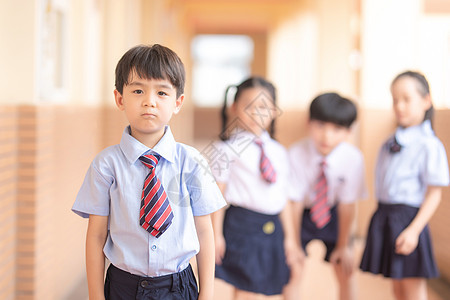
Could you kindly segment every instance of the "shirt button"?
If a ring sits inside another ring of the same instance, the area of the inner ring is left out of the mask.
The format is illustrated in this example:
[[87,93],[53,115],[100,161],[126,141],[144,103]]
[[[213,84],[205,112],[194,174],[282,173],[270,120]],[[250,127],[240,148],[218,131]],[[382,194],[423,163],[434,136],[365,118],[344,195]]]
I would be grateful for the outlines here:
[[149,282],[144,280],[145,281],[141,281],[140,285],[142,286],[140,287],[146,288],[149,284]]
[[151,250],[155,251],[157,248],[157,246],[156,245],[152,245]]

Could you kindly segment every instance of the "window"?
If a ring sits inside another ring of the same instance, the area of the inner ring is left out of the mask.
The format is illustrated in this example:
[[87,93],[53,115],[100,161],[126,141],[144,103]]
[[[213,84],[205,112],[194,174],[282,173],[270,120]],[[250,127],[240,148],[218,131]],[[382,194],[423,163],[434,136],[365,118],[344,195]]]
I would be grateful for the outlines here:
[[222,105],[226,88],[230,85],[238,84],[251,74],[251,63],[253,59],[253,50],[254,46],[251,38],[244,35],[197,35],[193,40],[191,46],[191,50],[193,61],[192,88],[192,94],[194,103],[198,106],[205,107],[217,107]]

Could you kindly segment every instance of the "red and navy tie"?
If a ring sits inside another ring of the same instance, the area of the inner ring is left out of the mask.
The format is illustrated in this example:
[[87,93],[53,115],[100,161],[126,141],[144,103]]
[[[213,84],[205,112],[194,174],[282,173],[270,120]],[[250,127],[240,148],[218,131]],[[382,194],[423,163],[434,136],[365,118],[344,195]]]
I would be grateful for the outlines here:
[[328,204],[328,188],[327,179],[324,170],[326,165],[326,161],[322,161],[320,165],[320,172],[315,187],[314,186],[315,198],[312,207],[310,211],[312,221],[315,223],[316,227],[320,229],[327,225],[331,217],[330,208]]
[[141,197],[140,214],[140,225],[151,234],[157,238],[160,237],[171,224],[174,216],[165,191],[160,181],[155,174],[155,169],[160,157],[156,155],[144,155],[138,158],[142,163],[150,169],[150,171],[145,180]]
[[263,148],[263,144],[261,140],[256,140],[255,143],[259,146],[261,150],[260,165],[260,169],[261,175],[264,180],[269,183],[275,183],[277,178],[277,176],[276,172],[267,156],[266,156]]

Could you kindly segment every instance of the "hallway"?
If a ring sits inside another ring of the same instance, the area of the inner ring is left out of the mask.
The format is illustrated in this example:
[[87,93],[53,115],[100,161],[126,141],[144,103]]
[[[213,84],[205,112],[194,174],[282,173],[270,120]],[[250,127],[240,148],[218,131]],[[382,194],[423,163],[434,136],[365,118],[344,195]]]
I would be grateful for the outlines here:
[[[220,131],[220,112],[226,87],[250,75],[263,76],[276,85],[278,117],[275,138],[285,147],[305,136],[309,102],[320,92],[335,91],[355,101],[358,109],[358,117],[349,141],[361,149],[365,159],[368,199],[359,203],[354,235],[358,240],[358,261],[369,219],[376,205],[373,186],[376,155],[381,143],[395,127],[389,88],[392,77],[406,69],[417,69],[426,74],[432,88],[433,104],[436,110],[434,125],[436,134],[450,154],[450,0],[131,0],[31,0],[25,5],[20,1],[0,0],[0,35],[4,41],[0,50],[0,216],[0,300],[77,300],[86,298],[85,243],[87,220],[74,215],[71,208],[92,159],[104,148],[118,143],[127,121],[115,105],[113,96],[115,65],[124,52],[137,44],[162,44],[174,50],[184,62],[187,78],[183,108],[170,124],[176,140],[196,147],[200,152],[215,139]],[[443,188],[441,205],[429,223],[441,278],[429,284],[446,295],[440,299],[430,291],[433,300],[449,299],[450,279],[450,187]],[[320,260],[323,250],[320,244],[313,244],[310,251],[302,298],[310,300],[334,300],[336,286],[330,268]],[[360,300],[391,299],[390,286],[383,278],[357,273]],[[226,300],[227,289],[218,283],[217,300]],[[205,46],[201,39],[222,41]]]

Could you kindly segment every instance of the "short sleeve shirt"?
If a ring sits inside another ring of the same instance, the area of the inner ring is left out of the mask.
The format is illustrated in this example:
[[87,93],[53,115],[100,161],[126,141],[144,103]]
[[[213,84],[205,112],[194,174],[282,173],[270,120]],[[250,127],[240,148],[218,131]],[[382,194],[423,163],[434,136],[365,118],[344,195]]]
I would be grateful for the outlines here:
[[[444,146],[441,142],[435,135],[432,129],[430,121],[426,121],[421,124],[416,126],[405,128],[398,128],[393,136],[389,138],[381,148],[378,157],[376,168],[376,180],[375,189],[378,200],[383,203],[396,204],[404,204],[415,207],[420,207],[423,201],[428,186],[447,186],[449,183],[449,171],[447,158]],[[401,146],[401,151],[392,153],[388,150],[394,141],[394,137]]]
[[331,207],[339,203],[353,203],[366,197],[367,193],[365,178],[365,172],[363,156],[359,150],[354,146],[344,141],[334,148],[332,152],[325,157],[320,154],[316,149],[313,142],[309,137],[294,144],[289,150],[289,157],[291,168],[290,185],[289,194],[292,201],[303,201],[306,209],[311,207],[315,198],[314,188],[319,177],[321,161],[325,161],[325,174],[327,179],[328,189],[328,203]]
[[[199,244],[193,217],[207,215],[221,208],[226,204],[218,187],[205,168],[207,164],[204,159],[194,148],[175,142],[169,127],[167,127],[164,136],[152,150],[131,136],[128,127],[124,130],[120,144],[105,149],[96,157],[90,166],[72,208],[75,213],[86,218],[91,214],[109,217],[109,229],[104,251],[105,256],[118,268],[140,276],[160,276],[180,272],[188,266],[190,259],[199,252]],[[144,180],[150,170],[140,162],[139,156],[150,153],[160,154],[161,158],[156,168],[156,175],[160,180],[167,194],[174,216],[171,226],[157,239],[139,225],[140,201]]]
[[[273,215],[280,213],[283,209],[287,200],[287,183],[289,172],[287,153],[284,147],[270,137],[267,132],[263,132],[261,136],[258,137],[246,131],[242,130],[237,132],[226,141],[215,142],[209,146],[215,151],[205,151],[205,156],[209,162],[212,173],[217,182],[226,184],[225,197],[227,203],[245,208],[259,213]],[[261,149],[254,141],[259,138],[262,141],[263,145],[264,153],[272,165],[277,175],[277,179],[275,183],[268,183],[262,178],[260,169]]]

